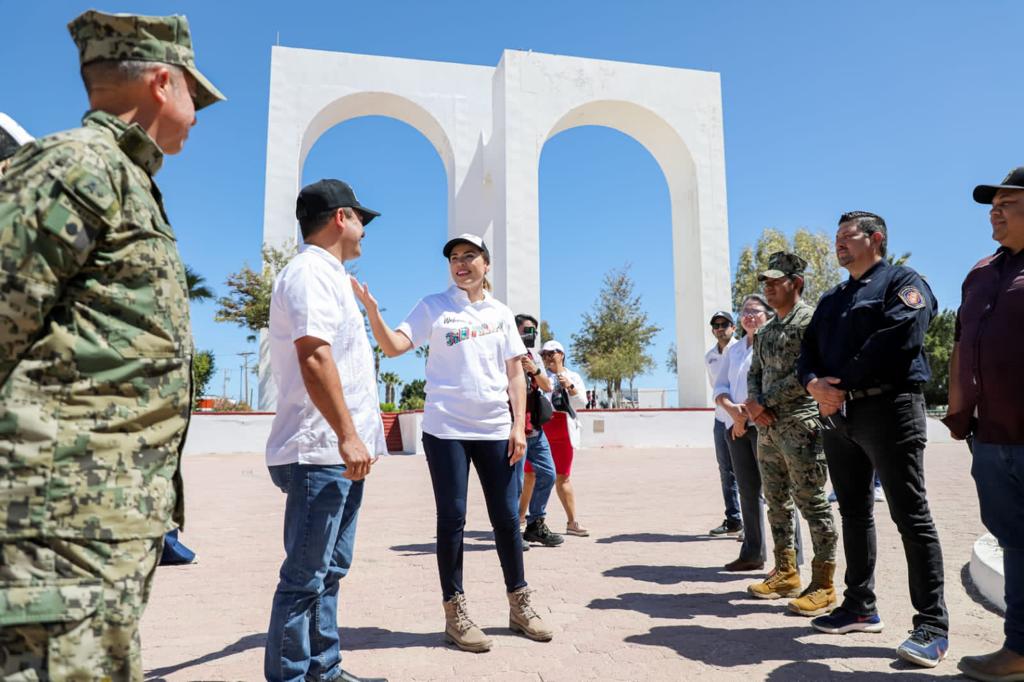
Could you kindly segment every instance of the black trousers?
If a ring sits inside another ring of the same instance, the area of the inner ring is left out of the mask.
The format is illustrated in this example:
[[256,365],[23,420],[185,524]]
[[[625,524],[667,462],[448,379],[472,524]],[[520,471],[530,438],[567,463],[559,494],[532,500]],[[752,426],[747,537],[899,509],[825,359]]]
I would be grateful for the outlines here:
[[442,439],[424,432],[422,440],[433,487],[437,512],[437,561],[443,598],[446,602],[457,593],[463,593],[464,526],[466,520],[469,468],[472,461],[482,488],[507,591],[511,592],[527,585],[524,573],[522,542],[519,527],[519,482],[515,467],[508,464],[508,440],[479,441]]
[[919,393],[900,393],[864,398],[847,403],[847,415],[836,430],[824,430],[824,448],[842,520],[844,550],[847,564],[844,608],[859,615],[873,615],[878,611],[873,587],[877,550],[874,519],[873,478],[877,472],[887,499],[890,514],[901,536],[908,568],[910,597],[916,612],[912,622],[942,636],[948,634],[948,615],[944,601],[943,560],[938,536],[926,498],[923,457],[926,438],[925,398]]

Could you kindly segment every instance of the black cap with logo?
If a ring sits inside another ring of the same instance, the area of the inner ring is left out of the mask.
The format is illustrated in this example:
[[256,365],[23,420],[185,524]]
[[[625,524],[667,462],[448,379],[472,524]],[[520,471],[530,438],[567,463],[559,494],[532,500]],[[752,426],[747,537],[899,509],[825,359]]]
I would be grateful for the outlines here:
[[995,185],[980,185],[976,187],[973,192],[973,197],[976,202],[983,204],[991,204],[998,190],[1002,189],[1019,190],[1024,190],[1024,166],[1013,169],[1004,179],[1001,184]]
[[351,186],[342,181],[334,179],[322,179],[303,188],[299,193],[296,204],[296,216],[299,220],[317,215],[333,209],[346,207],[351,208],[360,213],[364,227],[381,214],[360,204]]

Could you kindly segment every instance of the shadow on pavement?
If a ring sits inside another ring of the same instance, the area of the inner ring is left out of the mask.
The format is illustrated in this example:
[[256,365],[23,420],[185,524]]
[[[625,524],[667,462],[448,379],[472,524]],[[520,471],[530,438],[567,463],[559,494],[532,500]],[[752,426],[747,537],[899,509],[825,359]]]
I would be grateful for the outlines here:
[[588,603],[588,608],[602,610],[630,610],[643,613],[653,618],[684,620],[703,615],[730,617],[751,614],[778,614],[782,608],[778,602],[758,600],[750,597],[744,592],[726,593],[655,594],[643,593],[629,593],[621,594],[614,598],[596,599]]
[[341,651],[360,651],[386,649],[396,649],[416,647],[440,647],[445,646],[443,634],[441,630],[422,633],[404,632],[398,632],[376,627],[342,628],[340,630]]
[[638,565],[627,565],[605,570],[602,575],[609,577],[619,577],[665,585],[677,584],[685,582],[708,582],[721,583],[739,581],[754,582],[765,574],[764,570],[738,573],[725,571],[720,567],[662,566]]
[[[868,672],[844,671],[836,671],[823,664],[809,661],[799,661],[785,664],[775,669],[765,678],[766,682],[819,682],[836,680],[846,682],[867,682],[877,680],[887,680],[892,678],[893,673],[876,671]],[[940,679],[945,676],[924,673],[902,672],[898,674],[897,680],[929,680]]]
[[[466,530],[464,533],[464,540],[484,540],[489,541],[485,544],[466,542],[464,544],[464,551],[484,551],[496,549],[493,543],[493,532],[489,531],[482,531]],[[436,553],[436,540],[435,542],[390,546],[390,550],[396,552],[402,552],[404,556],[413,556],[432,555]]]
[[678,543],[712,541],[719,541],[724,540],[736,543],[736,536],[687,535],[654,533],[633,533],[631,534],[621,534],[597,539],[596,544],[608,544],[620,542],[672,543]]
[[206,654],[181,663],[152,670],[145,674],[145,681],[150,682],[157,682],[165,676],[178,671],[213,661],[256,648],[261,649],[266,645],[266,633],[259,633],[244,636],[234,643],[226,646],[218,651]]
[[[849,659],[854,658],[895,659],[895,645],[879,646],[867,646],[852,644],[840,645],[844,637],[816,634],[801,618],[801,627],[724,629],[694,625],[681,625],[654,627],[646,634],[629,636],[624,640],[629,643],[669,648],[684,658],[723,668],[760,664],[767,661],[802,662],[824,659]],[[832,638],[837,644],[798,641],[798,637]]]

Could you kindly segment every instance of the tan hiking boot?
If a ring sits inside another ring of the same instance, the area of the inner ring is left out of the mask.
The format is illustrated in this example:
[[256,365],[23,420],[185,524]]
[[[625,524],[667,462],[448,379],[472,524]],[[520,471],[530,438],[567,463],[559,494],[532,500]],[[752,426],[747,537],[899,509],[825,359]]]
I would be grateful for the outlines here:
[[551,640],[553,636],[553,631],[547,627],[531,605],[530,597],[531,593],[528,588],[524,587],[507,594],[510,607],[509,626],[512,631],[520,633],[533,640],[545,642]]
[[493,642],[469,618],[465,595],[459,592],[443,604],[446,622],[445,635],[446,641],[465,651],[474,652],[485,652],[491,649]]
[[835,568],[835,562],[819,562],[815,560],[812,563],[812,577],[811,582],[798,598],[788,603],[788,607],[791,612],[805,616],[817,616],[830,612],[835,608],[837,601],[833,580]]
[[748,586],[748,593],[752,596],[763,599],[775,599],[789,597],[795,597],[800,593],[801,583],[799,572],[796,566],[796,557],[794,549],[787,549],[780,552],[776,552],[775,567],[763,581]]

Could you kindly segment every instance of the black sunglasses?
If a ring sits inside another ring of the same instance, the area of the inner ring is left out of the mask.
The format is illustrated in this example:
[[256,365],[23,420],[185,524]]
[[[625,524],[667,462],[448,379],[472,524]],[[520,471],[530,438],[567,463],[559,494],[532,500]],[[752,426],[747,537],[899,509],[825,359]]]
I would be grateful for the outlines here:
[[711,326],[714,329],[726,329],[732,326],[732,323],[726,322],[719,322],[715,323],[712,323]]

